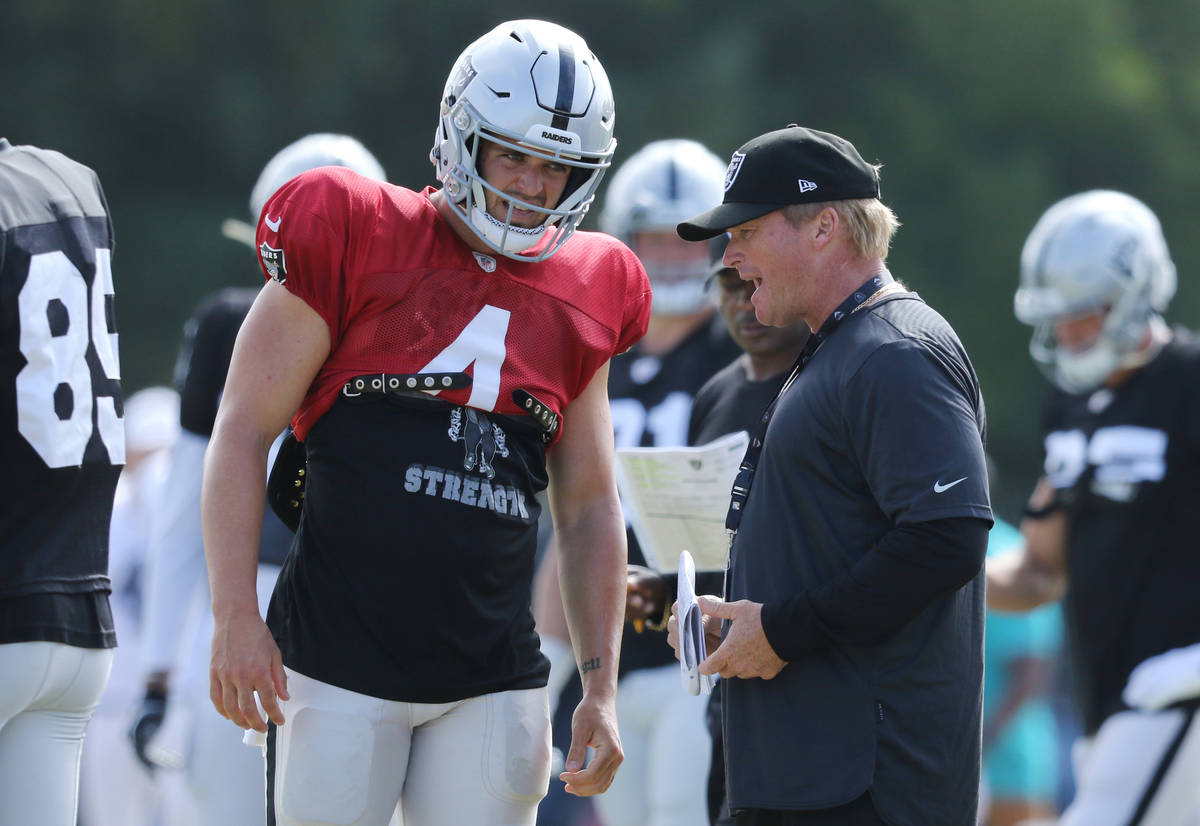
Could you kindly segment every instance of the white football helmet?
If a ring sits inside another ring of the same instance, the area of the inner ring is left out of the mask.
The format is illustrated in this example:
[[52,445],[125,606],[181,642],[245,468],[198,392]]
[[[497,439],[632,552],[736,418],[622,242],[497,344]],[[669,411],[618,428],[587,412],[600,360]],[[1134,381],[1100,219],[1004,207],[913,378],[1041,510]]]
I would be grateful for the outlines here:
[[[697,141],[682,139],[667,139],[650,143],[631,156],[615,173],[606,191],[600,225],[601,230],[621,238],[638,253],[635,235],[640,231],[668,232],[674,238],[677,224],[721,204],[727,164]],[[703,257],[695,262],[658,261],[639,255],[652,283],[654,312],[666,315],[686,315],[697,311],[706,303],[705,282],[712,269],[711,262]]]
[[[442,96],[439,121],[430,155],[451,207],[491,250],[521,261],[543,261],[559,249],[574,232],[590,206],[617,144],[613,136],[615,109],[610,85],[603,67],[582,38],[557,24],[534,20],[504,22],[466,48],[452,68]],[[508,196],[485,181],[476,166],[482,139],[530,155],[550,159],[571,168],[566,190],[559,204],[539,206]],[[509,202],[509,216],[503,222],[487,213],[485,202],[485,189],[502,196]],[[523,228],[510,222],[513,207],[545,214],[545,219],[535,228]],[[535,254],[520,254],[540,244]]]
[[[1014,300],[1016,318],[1035,327],[1029,351],[1047,375],[1068,393],[1087,392],[1100,386],[1115,370],[1143,362],[1147,332],[1165,328],[1161,315],[1176,291],[1176,275],[1158,219],[1143,202],[1117,191],[1095,190],[1068,197],[1049,208],[1038,221],[1025,244],[1021,256],[1021,283]],[[1105,314],[1101,333],[1095,344],[1082,351],[1072,351],[1058,345],[1054,331],[1055,319],[1099,309]]]
[[384,169],[372,153],[355,138],[342,134],[316,133],[305,136],[283,148],[270,159],[260,174],[250,194],[249,204],[252,224],[229,218],[222,224],[222,231],[227,237],[255,246],[255,225],[267,200],[284,184],[301,173],[322,166],[341,166],[349,168],[367,177],[381,181],[386,180]]

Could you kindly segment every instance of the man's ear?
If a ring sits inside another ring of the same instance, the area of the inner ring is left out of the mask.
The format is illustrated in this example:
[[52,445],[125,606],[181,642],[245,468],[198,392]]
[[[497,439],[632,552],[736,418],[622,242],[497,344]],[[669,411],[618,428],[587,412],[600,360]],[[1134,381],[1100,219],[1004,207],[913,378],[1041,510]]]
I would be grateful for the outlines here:
[[817,249],[823,248],[835,237],[840,221],[840,216],[833,207],[825,207],[818,215],[816,220],[812,222],[814,233],[812,237]]

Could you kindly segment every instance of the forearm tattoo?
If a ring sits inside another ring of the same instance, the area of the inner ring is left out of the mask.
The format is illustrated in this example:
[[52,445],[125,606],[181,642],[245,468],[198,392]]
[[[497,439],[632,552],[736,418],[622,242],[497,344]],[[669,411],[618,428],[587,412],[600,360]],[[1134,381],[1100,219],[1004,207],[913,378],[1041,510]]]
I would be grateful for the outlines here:
[[599,657],[594,657],[583,662],[580,667],[580,671],[581,675],[594,670],[599,670],[601,666],[601,662]]

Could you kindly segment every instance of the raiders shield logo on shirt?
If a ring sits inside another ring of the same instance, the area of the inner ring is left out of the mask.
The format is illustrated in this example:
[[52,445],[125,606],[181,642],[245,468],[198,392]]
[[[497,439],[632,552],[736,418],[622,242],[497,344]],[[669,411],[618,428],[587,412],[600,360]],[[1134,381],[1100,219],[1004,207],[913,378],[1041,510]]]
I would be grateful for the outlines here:
[[260,256],[264,267],[272,279],[282,284],[286,282],[286,269],[283,250],[274,248],[263,242],[259,247]]

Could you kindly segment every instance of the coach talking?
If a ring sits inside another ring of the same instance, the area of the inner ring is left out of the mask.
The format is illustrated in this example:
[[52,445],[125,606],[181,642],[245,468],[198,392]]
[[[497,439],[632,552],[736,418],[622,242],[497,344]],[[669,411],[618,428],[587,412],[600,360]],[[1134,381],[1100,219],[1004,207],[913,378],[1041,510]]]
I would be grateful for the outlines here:
[[[957,334],[941,316],[891,276],[884,263],[897,218],[880,200],[878,167],[865,162],[850,142],[831,134],[794,125],[753,138],[731,157],[722,205],[677,226],[680,237],[696,242],[730,232],[724,263],[756,286],[752,299],[759,322],[778,327],[802,319],[815,331],[784,388],[763,416],[735,482],[726,526],[734,533],[725,598],[701,597],[709,629],[709,657],[700,669],[725,678],[724,728],[728,799],[737,826],[836,824],[907,826],[967,826],[975,822],[980,766],[984,612],[983,563],[991,520],[983,444],[985,412],[977,377]],[[678,647],[675,619],[669,640]]]

